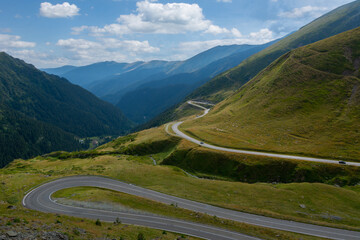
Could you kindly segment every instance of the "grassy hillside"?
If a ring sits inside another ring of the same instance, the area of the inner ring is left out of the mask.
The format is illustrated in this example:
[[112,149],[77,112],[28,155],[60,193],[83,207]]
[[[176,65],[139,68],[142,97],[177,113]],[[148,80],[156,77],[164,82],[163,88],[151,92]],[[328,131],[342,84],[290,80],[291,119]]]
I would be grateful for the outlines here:
[[[36,185],[63,176],[86,174],[107,176],[158,191],[198,201],[233,209],[275,217],[357,230],[360,229],[359,213],[360,189],[352,183],[344,182],[338,186],[336,181],[329,184],[319,183],[304,183],[308,176],[315,175],[319,172],[329,180],[332,176],[338,175],[339,182],[352,176],[359,176],[358,170],[353,167],[328,164],[309,163],[281,160],[283,167],[273,168],[274,175],[280,173],[285,167],[297,165],[298,173],[302,171],[305,178],[296,183],[269,182],[260,178],[252,184],[240,182],[231,179],[219,180],[222,176],[214,172],[205,174],[206,168],[210,166],[214,169],[219,169],[223,166],[229,166],[235,162],[250,172],[260,172],[263,166],[274,163],[276,159],[269,159],[262,157],[252,157],[240,154],[216,153],[182,140],[167,135],[163,127],[151,129],[117,139],[93,151],[88,151],[80,153],[55,153],[25,161],[18,159],[0,171],[1,184],[0,189],[0,210],[1,216],[11,219],[18,218],[26,219],[30,222],[45,223],[54,222],[58,219],[65,226],[76,226],[88,230],[89,238],[100,235],[109,234],[112,238],[116,234],[130,234],[126,231],[118,232],[118,229],[123,229],[123,225],[115,226],[108,225],[104,228],[95,228],[94,222],[50,214],[46,214],[28,210],[22,207],[21,200],[27,190]],[[212,216],[201,215],[180,209],[171,210],[171,206],[167,206],[143,199],[101,190],[81,189],[69,189],[56,196],[68,197],[73,200],[90,201],[92,205],[101,200],[103,205],[115,203],[123,204],[135,210],[154,212],[153,207],[157,209],[156,214],[174,216],[193,221],[212,224],[267,239],[314,239],[285,232],[226,221],[216,219]],[[198,169],[197,175],[213,179],[201,179],[188,176],[178,167],[161,164],[154,166],[151,156],[159,163],[165,163],[166,159],[172,158],[182,151],[190,152],[192,167],[203,164],[205,159],[210,159],[203,169]],[[147,239],[159,232],[130,227],[128,231],[132,230],[137,234],[140,230],[147,234]],[[15,210],[7,208],[10,204],[16,206]],[[71,227],[68,231],[73,235]]]
[[218,145],[240,148],[328,157],[360,160],[360,140],[360,76],[359,72],[360,62],[360,27],[344,33],[292,51],[282,56],[263,71],[232,96],[219,104],[204,118],[185,123],[182,128],[189,133],[199,138]]
[[280,56],[292,49],[294,49],[340,33],[360,26],[360,0],[358,0],[336,9],[315,20],[309,24],[303,27],[299,30],[264,50],[252,56],[238,66],[224,73],[219,75],[193,92],[188,98],[204,98],[215,101],[221,101],[243,85]]

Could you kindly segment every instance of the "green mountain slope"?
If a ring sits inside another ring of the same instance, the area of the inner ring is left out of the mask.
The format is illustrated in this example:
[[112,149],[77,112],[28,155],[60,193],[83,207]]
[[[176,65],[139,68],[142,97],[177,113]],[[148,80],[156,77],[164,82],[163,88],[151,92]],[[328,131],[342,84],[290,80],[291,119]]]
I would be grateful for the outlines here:
[[278,59],[244,86],[235,94],[219,104],[204,118],[185,123],[183,127],[189,133],[207,141],[219,145],[240,148],[279,152],[287,152],[299,154],[360,160],[360,48],[360,27],[341,34],[289,52]]
[[74,135],[66,132],[56,127],[30,118],[5,106],[0,106],[0,168],[4,166],[8,163],[17,158],[28,158],[57,150],[72,151],[81,149],[81,145]]
[[94,95],[78,86],[71,84],[67,80],[53,75],[49,75],[18,59],[13,58],[5,53],[0,53],[0,168],[16,158],[27,158],[58,150],[74,151],[81,148],[79,142],[76,137],[85,137],[107,135],[118,135],[126,133],[132,126],[131,122],[125,118],[118,108],[98,99]]
[[103,135],[108,134],[123,134],[131,127],[131,123],[125,118],[118,108],[98,99],[94,95],[78,86],[72,84],[65,79],[54,75],[50,75],[38,70],[34,67],[18,59],[13,58],[5,53],[0,53],[0,103],[7,106],[12,109],[22,113],[31,118],[54,125],[65,131],[82,137]]
[[224,99],[247,82],[268,65],[282,55],[292,49],[309,44],[360,26],[360,0],[358,0],[351,3],[347,4],[332,11],[315,20],[294,33],[264,50],[252,56],[243,62],[238,66],[216,77],[193,92],[187,99],[204,98],[218,102]]

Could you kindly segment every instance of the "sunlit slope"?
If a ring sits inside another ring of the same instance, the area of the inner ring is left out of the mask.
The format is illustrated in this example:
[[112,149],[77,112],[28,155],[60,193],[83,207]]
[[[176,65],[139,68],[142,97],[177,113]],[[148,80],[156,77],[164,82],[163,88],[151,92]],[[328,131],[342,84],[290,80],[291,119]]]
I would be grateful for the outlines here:
[[208,142],[223,146],[279,152],[287,152],[299,154],[360,160],[360,81],[359,77],[360,55],[360,27],[352,30],[307,46],[299,48],[288,53],[279,58],[232,96],[219,104],[204,118],[184,123],[183,128],[188,132]]
[[303,27],[301,29],[249,58],[236,67],[224,73],[219,75],[196,90],[189,96],[189,99],[200,98],[204,98],[219,102],[231,94],[252,78],[272,62],[285,53],[291,50],[329,37],[360,26],[360,1],[358,0],[340,7],[326,14]]

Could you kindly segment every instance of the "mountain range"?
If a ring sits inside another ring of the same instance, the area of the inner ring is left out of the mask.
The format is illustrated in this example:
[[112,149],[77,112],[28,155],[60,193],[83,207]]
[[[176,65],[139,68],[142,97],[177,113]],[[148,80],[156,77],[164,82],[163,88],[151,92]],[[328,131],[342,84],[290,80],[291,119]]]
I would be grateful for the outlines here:
[[358,160],[360,153],[360,131],[358,127],[360,123],[360,27],[291,51],[283,55],[272,63],[233,95],[220,103],[205,117],[185,124],[183,128],[192,135],[217,145],[246,149],[254,149],[275,152],[286,152],[305,155]]
[[[9,160],[18,157],[25,157],[46,152],[58,150],[77,150],[80,146],[75,143],[75,137],[86,137],[108,135],[119,135],[124,134],[132,127],[132,123],[124,116],[118,108],[106,102],[100,100],[89,92],[63,78],[40,71],[33,66],[2,52],[0,56],[0,105],[2,126],[1,133],[3,159]],[[12,150],[17,153],[11,154]],[[11,142],[18,143],[13,145]]]
[[297,31],[289,35],[243,61],[237,66],[216,76],[195,90],[186,97],[184,101],[167,110],[139,128],[142,129],[157,126],[176,119],[179,114],[176,109],[187,101],[193,99],[199,99],[208,100],[216,103],[221,101],[235,93],[238,89],[254,77],[262,70],[283,54],[294,49],[335,35],[340,33],[360,26],[360,1],[358,0],[340,7],[322,16],[303,27]]
[[57,74],[70,80],[72,83],[77,84],[87,89],[99,97],[119,107],[129,119],[137,123],[143,123],[151,119],[173,105],[181,101],[188,94],[218,74],[235,66],[248,57],[274,43],[274,42],[261,45],[241,45],[219,46],[210,49],[184,61],[158,61],[127,63],[107,62],[96,63],[91,65],[80,67],[65,66],[60,68],[44,69],[45,72]]
[[[178,109],[170,106],[183,106],[184,99],[204,99],[217,102],[238,94],[238,89],[283,54],[304,45],[318,41],[356,27],[360,26],[360,0],[331,11],[283,39],[257,46],[243,45],[219,46],[199,54],[185,61],[158,61],[127,63],[103,62],[82,67],[70,66],[46,70],[49,74],[43,72],[28,64],[5,53],[0,53],[0,119],[3,125],[1,139],[3,165],[14,158],[30,156],[56,150],[75,150],[81,148],[78,141],[79,137],[126,134],[137,124],[147,123],[140,128],[146,128],[162,124],[180,117],[182,107]],[[85,87],[110,103],[98,99],[95,95],[80,87]],[[12,142],[12,147],[4,147],[6,142]],[[68,77],[73,84],[66,79],[52,74]],[[17,144],[21,145],[16,152],[13,147]],[[353,59],[355,64],[358,59]]]

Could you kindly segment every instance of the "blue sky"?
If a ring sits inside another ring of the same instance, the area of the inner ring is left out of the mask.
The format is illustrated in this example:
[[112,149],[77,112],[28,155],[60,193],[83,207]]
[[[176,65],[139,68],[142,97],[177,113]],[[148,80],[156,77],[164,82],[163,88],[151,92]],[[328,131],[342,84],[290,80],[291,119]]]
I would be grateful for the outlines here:
[[168,60],[183,60],[217,45],[240,44],[261,44],[283,36],[299,28],[325,13],[353,0],[209,0],[70,0],[66,1],[42,0],[9,0],[0,2],[0,50],[20,58],[41,68],[68,65],[84,65],[102,61],[131,62],[141,60],[163,59]]

